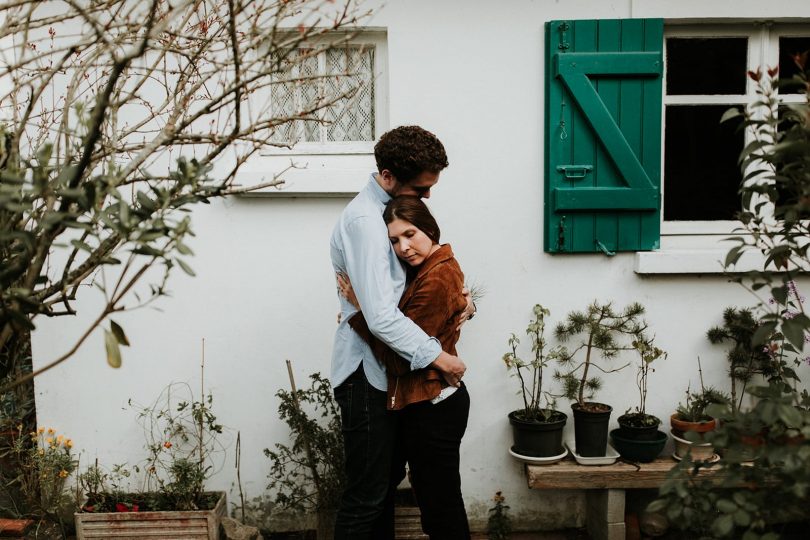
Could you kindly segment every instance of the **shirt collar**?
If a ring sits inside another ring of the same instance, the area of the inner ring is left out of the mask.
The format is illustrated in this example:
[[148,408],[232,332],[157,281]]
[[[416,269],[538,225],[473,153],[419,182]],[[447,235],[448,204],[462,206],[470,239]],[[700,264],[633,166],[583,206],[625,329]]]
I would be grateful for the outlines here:
[[375,173],[371,173],[369,180],[369,189],[374,198],[384,206],[391,200],[391,196],[380,186],[375,177]]

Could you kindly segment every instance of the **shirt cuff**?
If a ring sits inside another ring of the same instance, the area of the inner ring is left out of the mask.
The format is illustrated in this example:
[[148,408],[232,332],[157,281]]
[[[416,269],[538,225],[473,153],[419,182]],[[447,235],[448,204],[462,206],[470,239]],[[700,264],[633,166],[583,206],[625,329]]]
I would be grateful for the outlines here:
[[417,349],[411,362],[411,371],[424,368],[431,364],[441,354],[442,350],[440,342],[435,338],[431,337]]

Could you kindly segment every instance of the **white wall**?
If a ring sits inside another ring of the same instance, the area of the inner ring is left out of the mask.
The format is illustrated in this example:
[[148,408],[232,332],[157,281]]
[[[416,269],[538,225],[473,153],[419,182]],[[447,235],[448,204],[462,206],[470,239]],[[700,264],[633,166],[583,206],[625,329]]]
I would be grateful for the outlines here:
[[[582,494],[530,492],[521,468],[507,453],[511,438],[505,414],[518,406],[517,385],[508,377],[501,359],[510,332],[522,333],[535,302],[551,308],[553,321],[595,299],[644,303],[659,345],[670,354],[651,377],[648,409],[665,419],[681,399],[690,379],[696,383],[696,357],[701,356],[708,381],[724,387],[724,351],[709,344],[704,331],[719,322],[724,306],[753,304],[751,295],[721,275],[643,277],[633,272],[634,254],[554,256],[542,252],[543,30],[544,21],[563,18],[683,17],[810,17],[810,7],[805,0],[701,2],[562,0],[496,2],[460,0],[390,1],[371,23],[388,29],[390,126],[416,122],[436,133],[447,146],[450,163],[430,201],[447,241],[451,242],[469,281],[482,284],[487,290],[478,315],[465,328],[458,351],[470,368],[465,380],[472,396],[470,423],[462,448],[463,489],[471,518],[480,528],[495,491],[502,489],[514,513],[525,526],[548,528],[581,525]],[[73,438],[85,461],[98,456],[103,463],[135,462],[144,455],[142,433],[125,401],[149,402],[171,380],[198,381],[201,340],[205,338],[206,378],[221,422],[242,434],[242,478],[249,498],[263,493],[269,464],[261,450],[287,438],[286,428],[277,418],[275,391],[288,385],[284,359],[293,360],[299,386],[313,370],[327,374],[337,306],[327,251],[332,226],[348,199],[292,198],[236,198],[194,210],[196,279],[178,273],[170,284],[172,297],[158,301],[161,311],[147,309],[117,317],[132,341],[119,371],[106,367],[102,335],[94,335],[69,362],[36,379],[39,424],[53,426]],[[88,320],[43,320],[34,336],[35,364],[41,365],[63,353]],[[609,376],[599,399],[614,405],[613,419],[635,403],[634,373],[630,370]],[[211,487],[231,488],[235,478],[231,443],[223,471],[215,477]],[[90,316],[93,292],[87,291],[82,306]]]

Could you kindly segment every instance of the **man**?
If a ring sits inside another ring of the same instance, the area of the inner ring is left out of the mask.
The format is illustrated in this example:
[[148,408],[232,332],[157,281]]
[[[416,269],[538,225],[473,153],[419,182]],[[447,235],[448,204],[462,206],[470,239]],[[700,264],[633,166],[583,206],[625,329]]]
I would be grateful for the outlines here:
[[[442,351],[438,340],[426,334],[396,308],[405,287],[405,272],[392,247],[382,215],[386,203],[393,197],[407,194],[429,199],[431,188],[438,183],[440,172],[449,165],[444,147],[435,135],[417,126],[402,126],[385,133],[374,147],[378,172],[371,175],[369,182],[347,206],[335,226],[330,243],[331,259],[336,274],[347,274],[371,332],[411,364],[411,369],[420,369],[430,365],[441,372],[449,384],[458,385],[467,367],[459,358]],[[386,409],[387,380],[384,370],[364,340],[350,328],[348,321],[357,310],[340,293],[341,315],[333,349],[331,381],[341,410],[346,458],[346,485],[337,518],[335,539],[393,539],[393,506],[389,496],[389,479],[396,432],[395,418]],[[474,308],[470,299],[465,319],[473,313]]]

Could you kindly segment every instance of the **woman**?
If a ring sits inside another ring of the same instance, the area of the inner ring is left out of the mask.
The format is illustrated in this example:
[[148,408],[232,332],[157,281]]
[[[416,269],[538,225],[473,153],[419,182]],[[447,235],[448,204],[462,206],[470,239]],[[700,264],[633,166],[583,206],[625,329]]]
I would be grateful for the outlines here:
[[[388,377],[388,409],[400,410],[400,440],[410,467],[410,477],[421,512],[423,531],[434,539],[470,538],[470,533],[460,487],[459,452],[461,439],[466,429],[470,400],[465,386],[450,387],[438,371],[428,368],[412,372],[408,363],[370,334],[362,313],[358,313],[348,322],[370,345],[377,359],[385,364]],[[464,277],[449,244],[439,245],[440,230],[429,210],[419,197],[405,196],[396,198],[389,202],[383,215],[395,252],[409,267],[409,282],[399,304],[400,310],[427,333],[440,341],[444,351],[456,355],[456,344],[460,336],[459,323],[467,302],[462,293]],[[404,475],[404,460],[394,465],[392,482],[398,483]]]

